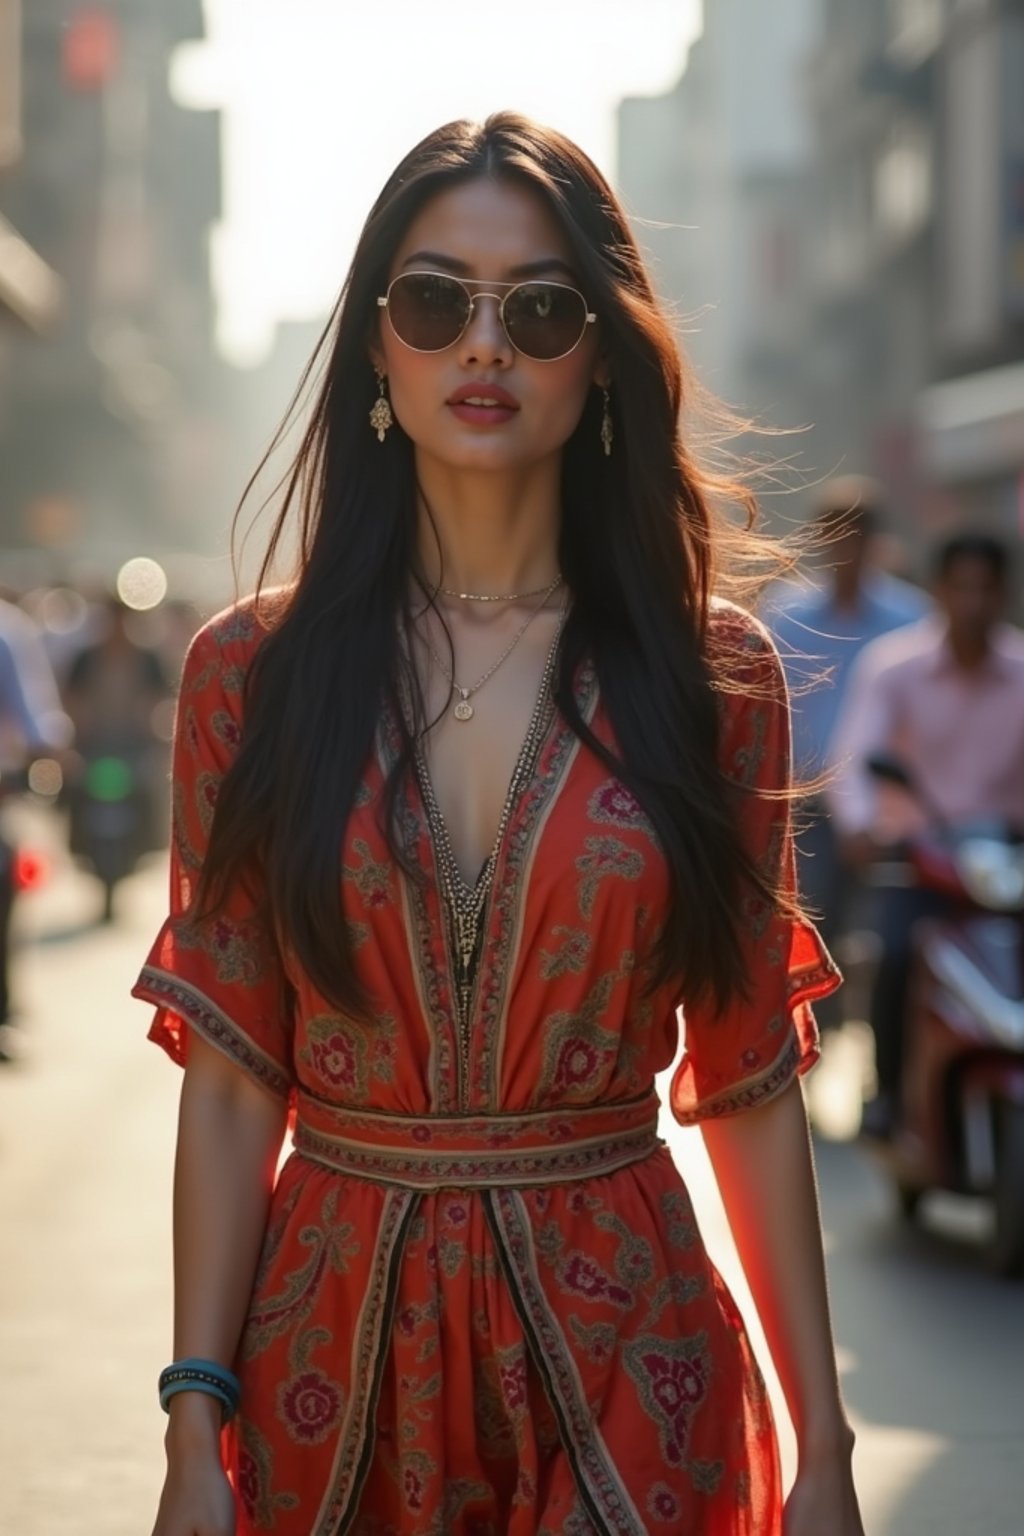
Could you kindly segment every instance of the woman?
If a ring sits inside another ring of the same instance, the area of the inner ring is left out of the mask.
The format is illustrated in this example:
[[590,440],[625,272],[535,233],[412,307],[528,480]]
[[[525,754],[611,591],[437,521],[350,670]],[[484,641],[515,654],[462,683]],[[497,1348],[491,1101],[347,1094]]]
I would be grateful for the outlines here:
[[[223,614],[200,631],[185,665],[176,740],[173,911],[134,990],[160,1008],[151,1034],[185,1066],[175,1185],[175,1362],[161,1378],[169,1465],[155,1536],[273,1531],[279,1535],[688,1532],[692,1536],[769,1536],[784,1529],[775,1437],[765,1392],[735,1307],[704,1253],[684,1185],[657,1134],[653,1076],[674,1059],[678,1004],[686,1006],[686,1051],[671,1088],[676,1116],[701,1123],[800,1439],[800,1470],[785,1515],[788,1536],[859,1536],[848,1427],[836,1382],[806,1120],[796,1076],[816,1055],[809,1001],[837,984],[833,965],[794,906],[788,821],[788,712],[776,656],[744,610],[710,599],[720,553],[703,480],[679,435],[681,364],[620,208],[593,164],[565,138],[510,114],[438,129],[398,166],[371,212],[331,329],[332,347],[271,552],[293,501],[301,505],[301,569],[294,586]],[[290,1108],[296,1149],[274,1178]]]

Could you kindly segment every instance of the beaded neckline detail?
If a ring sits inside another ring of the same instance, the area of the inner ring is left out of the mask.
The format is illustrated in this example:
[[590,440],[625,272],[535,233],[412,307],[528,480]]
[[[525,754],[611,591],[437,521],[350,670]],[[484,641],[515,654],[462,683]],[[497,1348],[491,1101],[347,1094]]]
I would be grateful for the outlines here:
[[466,881],[456,859],[447,826],[437,801],[421,745],[415,748],[415,769],[434,847],[446,933],[455,986],[456,1025],[459,1045],[460,1104],[469,1081],[469,1035],[474,988],[480,956],[487,909],[495,872],[508,825],[524,788],[534,772],[539,750],[549,727],[554,708],[552,683],[559,642],[565,618],[563,612],[547,657],[527,730],[513,769],[492,847],[472,886]]

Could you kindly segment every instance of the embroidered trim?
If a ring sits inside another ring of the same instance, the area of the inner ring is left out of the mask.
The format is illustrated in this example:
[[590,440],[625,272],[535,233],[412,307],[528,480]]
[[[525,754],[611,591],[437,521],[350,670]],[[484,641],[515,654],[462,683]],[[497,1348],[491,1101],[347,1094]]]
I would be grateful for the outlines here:
[[429,1080],[433,1107],[442,1112],[455,1110],[457,1097],[457,1045],[453,980],[446,964],[445,921],[440,898],[440,875],[434,847],[423,816],[417,814],[413,799],[419,789],[413,780],[406,786],[399,812],[399,829],[404,853],[409,862],[429,872],[429,881],[426,885],[401,874],[408,942],[418,991],[423,1002],[423,1016],[431,1041],[431,1074]]
[[275,1059],[260,1050],[246,1033],[205,994],[181,978],[151,966],[145,966],[132,990],[132,995],[157,1007],[168,1009],[201,1034],[208,1042],[242,1067],[262,1085],[280,1096],[287,1097],[293,1085],[291,1077]]
[[430,1152],[420,1154],[374,1147],[312,1131],[299,1120],[296,1126],[294,1141],[298,1153],[346,1174],[416,1190],[434,1191],[444,1188],[479,1188],[518,1187],[566,1183],[613,1172],[648,1157],[659,1145],[658,1137],[646,1128],[610,1141],[603,1137],[562,1148],[526,1152],[480,1151],[468,1156]]
[[421,948],[418,910],[414,905],[414,895],[411,883],[405,873],[400,870],[398,876],[399,889],[402,912],[402,930],[416,1002],[428,1040],[427,1060],[425,1070],[425,1082],[427,1086],[427,1101],[434,1109],[440,1109],[447,1104],[438,1087],[442,1077],[441,1060],[447,1058],[447,1051],[442,1059],[439,1042],[439,1018],[437,998],[428,996],[429,975],[419,952]]
[[816,1001],[832,994],[842,985],[843,977],[831,956],[826,950],[815,929],[814,938],[819,954],[818,962],[789,971],[787,978],[787,1006],[792,1011],[802,1004]]
[[370,1283],[356,1323],[351,1365],[351,1390],[328,1485],[310,1536],[344,1536],[351,1530],[374,1452],[376,1411],[384,1370],[387,1362],[397,1294],[397,1282],[408,1231],[419,1204],[417,1196],[406,1191],[389,1194],[382,1214]]
[[[498,1102],[506,1000],[514,969],[513,958],[518,947],[531,861],[548,810],[554,805],[578,752],[581,743],[554,707],[536,757],[537,768],[510,820],[499,863],[494,874],[488,938],[481,961],[478,993],[476,998],[475,1023],[480,1043],[472,1073],[473,1100],[487,1106]],[[590,661],[584,663],[577,682],[577,704],[584,719],[589,721],[596,701],[596,670]]]
[[575,1110],[555,1109],[523,1113],[419,1116],[368,1112],[328,1103],[300,1091],[294,1145],[299,1153],[347,1174],[416,1189],[481,1188],[563,1183],[609,1173],[649,1156],[660,1144],[657,1134],[659,1103],[654,1087],[638,1098],[590,1105]]
[[485,1192],[484,1207],[507,1283],[536,1367],[558,1421],[559,1431],[581,1500],[599,1536],[636,1536],[647,1528],[619,1476],[588,1405],[573,1357],[540,1283],[534,1256],[529,1220],[520,1198],[514,1191]]
[[701,1100],[694,1109],[675,1114],[680,1124],[696,1124],[703,1120],[718,1118],[758,1106],[779,1095],[799,1073],[801,1054],[799,1042],[795,1029],[791,1026],[788,1036],[779,1055],[763,1072]]
[[661,1106],[657,1090],[652,1084],[647,1090],[627,1099],[605,1100],[576,1105],[509,1111],[475,1111],[445,1115],[433,1113],[413,1113],[364,1105],[353,1107],[322,1098],[300,1088],[301,1101],[313,1111],[343,1120],[346,1127],[368,1130],[386,1129],[399,1137],[411,1135],[415,1142],[442,1136],[488,1141],[495,1146],[501,1140],[521,1134],[524,1129],[542,1127],[552,1140],[566,1141],[575,1134],[575,1129],[588,1120],[615,1116],[621,1129],[622,1116],[628,1116],[631,1124],[639,1116],[655,1116]]
[[[417,786],[412,773],[402,788],[396,810],[396,831],[405,861],[433,877],[420,881],[399,869],[398,876],[405,939],[420,1010],[429,1041],[427,1084],[432,1108],[444,1112],[454,1107],[454,1023],[448,979],[435,951],[442,946],[442,918],[437,900],[437,871],[422,816],[417,813]],[[376,764],[382,787],[397,764],[401,746],[397,701],[385,700],[375,736]],[[431,911],[432,900],[438,910]]]

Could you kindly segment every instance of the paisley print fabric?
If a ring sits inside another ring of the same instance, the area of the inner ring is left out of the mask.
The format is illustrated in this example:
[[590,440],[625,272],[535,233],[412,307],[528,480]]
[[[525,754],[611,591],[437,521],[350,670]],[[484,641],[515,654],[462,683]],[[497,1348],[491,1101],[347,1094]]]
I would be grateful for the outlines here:
[[[682,1178],[657,1134],[652,1079],[674,1061],[682,1018],[686,1045],[671,1088],[671,1109],[683,1123],[740,1111],[780,1092],[816,1058],[812,1001],[837,985],[835,969],[810,926],[781,921],[750,899],[740,916],[753,982],[748,999],[714,1019],[665,988],[650,994],[649,964],[667,897],[667,876],[652,826],[629,791],[571,733],[552,707],[529,775],[510,808],[492,879],[465,1038],[456,1022],[454,970],[425,803],[414,778],[398,811],[404,851],[428,878],[408,881],[379,832],[376,811],[394,744],[385,718],[351,817],[342,858],[344,915],[362,983],[376,1002],[373,1024],[344,1016],[320,995],[268,931],[259,890],[237,886],[217,918],[199,922],[191,909],[221,779],[241,738],[243,679],[264,631],[251,605],[239,605],[203,628],[187,656],[176,726],[171,910],[133,990],[158,1009],[149,1035],[182,1064],[194,1030],[291,1107],[295,1143],[278,1179],[236,1366],[243,1404],[224,1441],[241,1536],[658,1536],[779,1536],[781,1501],[775,1434],[763,1385],[732,1299],[706,1256]],[[788,781],[788,708],[778,661],[762,629],[740,609],[717,607],[709,640],[740,647],[735,692],[721,695],[723,765],[736,787],[751,854],[767,868],[793,870],[786,802],[750,794]],[[592,667],[576,677],[579,707],[599,737],[614,745]]]

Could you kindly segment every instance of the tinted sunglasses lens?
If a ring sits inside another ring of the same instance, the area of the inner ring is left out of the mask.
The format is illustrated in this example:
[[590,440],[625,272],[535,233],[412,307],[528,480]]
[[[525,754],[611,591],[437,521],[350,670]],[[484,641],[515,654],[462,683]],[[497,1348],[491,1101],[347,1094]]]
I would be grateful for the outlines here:
[[466,325],[470,311],[470,301],[466,290],[455,279],[439,274],[410,273],[400,276],[391,285],[387,306],[390,322],[398,338],[413,349],[424,351],[437,351],[445,349],[456,341]]
[[524,283],[511,292],[506,299],[504,313],[509,337],[515,347],[529,357],[539,360],[553,360],[571,351],[581,339],[587,323],[587,308],[582,295],[572,288],[546,282]]

